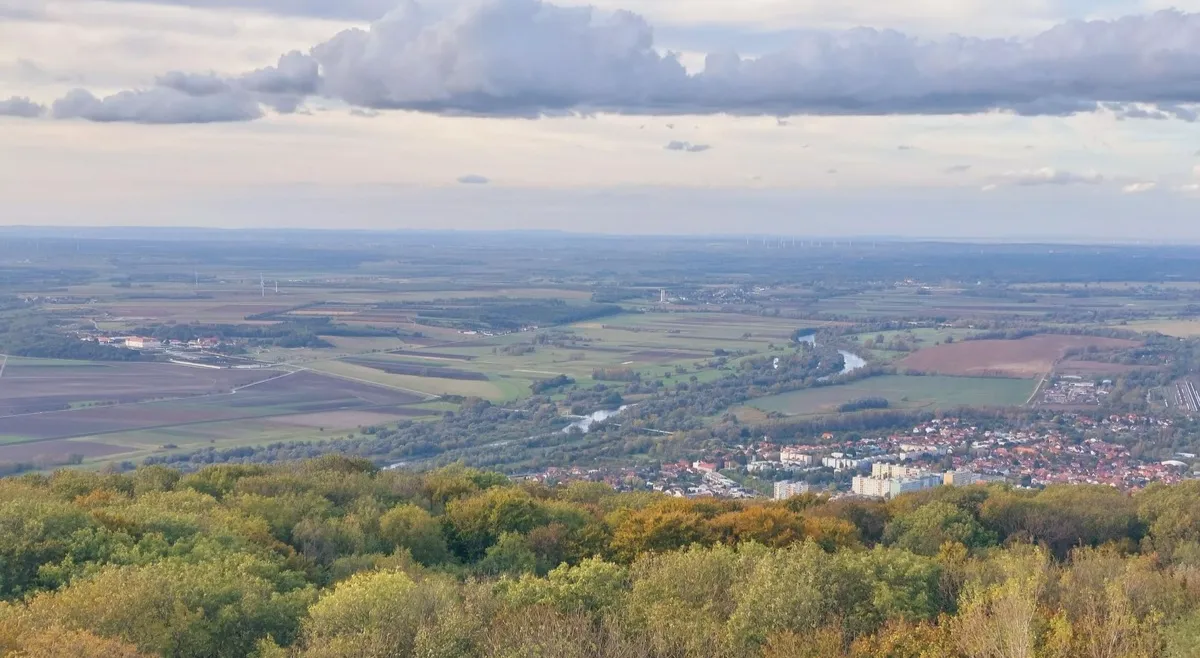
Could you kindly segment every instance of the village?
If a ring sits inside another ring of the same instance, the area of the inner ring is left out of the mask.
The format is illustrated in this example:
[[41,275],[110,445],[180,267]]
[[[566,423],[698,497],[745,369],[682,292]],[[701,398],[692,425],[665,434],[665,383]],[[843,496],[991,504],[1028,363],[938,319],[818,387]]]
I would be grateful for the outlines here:
[[154,338],[135,335],[115,336],[96,333],[80,333],[78,337],[83,342],[93,342],[103,345],[138,350],[154,351],[159,350],[210,350],[221,346],[223,341],[218,337],[199,338],[188,341],[178,340],[161,341]]
[[701,459],[619,469],[554,468],[526,477],[541,481],[602,480],[620,490],[652,490],[679,497],[773,497],[781,500],[805,493],[820,493],[836,497],[889,498],[905,493],[942,486],[1006,483],[1019,488],[1038,488],[1058,484],[1099,484],[1126,490],[1138,490],[1152,483],[1172,484],[1193,476],[1194,453],[1176,453],[1173,458],[1161,461],[1138,459],[1125,445],[1145,433],[1172,426],[1170,419],[1132,414],[1109,416],[1099,420],[1081,415],[1068,416],[1075,436],[1053,426],[1016,430],[986,430],[955,418],[933,419],[906,432],[870,437],[841,437],[828,432],[803,445],[783,445],[766,439],[704,455]]

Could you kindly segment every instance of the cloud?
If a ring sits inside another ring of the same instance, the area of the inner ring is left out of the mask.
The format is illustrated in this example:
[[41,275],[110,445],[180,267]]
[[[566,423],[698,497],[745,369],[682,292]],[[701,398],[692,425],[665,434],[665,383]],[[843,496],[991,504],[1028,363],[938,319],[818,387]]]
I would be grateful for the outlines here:
[[33,20],[45,18],[46,13],[44,3],[40,0],[0,0],[0,18],[14,20]]
[[207,96],[231,91],[231,87],[228,81],[212,73],[202,74],[187,73],[178,71],[173,71],[159,77],[156,81],[157,86],[175,90],[190,96]]
[[899,145],[898,147],[897,145],[897,150],[902,151],[910,151],[915,149],[916,148],[910,145]]
[[232,8],[245,9],[281,15],[336,19],[373,20],[382,16],[395,7],[397,0],[120,0],[126,2],[132,2],[175,5],[205,9],[222,8]]
[[40,116],[44,113],[46,108],[42,105],[36,103],[25,97],[18,97],[14,96],[6,100],[0,100],[0,116],[28,118],[35,118]]
[[380,112],[374,110],[359,108],[351,108],[349,115],[362,118],[375,118],[379,116]]
[[799,34],[791,47],[752,59],[730,53],[707,55],[704,72],[689,75],[674,56],[655,51],[651,26],[632,12],[605,14],[581,7],[565,8],[530,0],[499,0],[451,17],[432,17],[411,2],[364,30],[348,30],[312,51],[325,71],[326,92],[355,104],[382,109],[395,108],[470,114],[533,114],[563,111],[611,111],[628,113],[839,114],[937,114],[983,112],[999,109],[1034,115],[1062,115],[1095,110],[1100,102],[1188,103],[1200,101],[1200,86],[1192,74],[1200,62],[1200,44],[1189,35],[1200,28],[1200,15],[1169,11],[1115,21],[1068,22],[1028,39],[982,39],[952,36],[933,42],[896,32],[861,28],[840,32]]
[[257,101],[247,94],[231,92],[195,96],[167,87],[156,87],[149,90],[126,91],[99,99],[86,90],[76,89],[53,104],[52,113],[56,119],[70,119],[75,118],[98,122],[128,122],[150,124],[206,123],[254,120],[262,116],[262,111]]
[[276,66],[265,67],[231,78],[209,73],[169,72],[157,78],[153,88],[125,91],[99,99],[86,90],[77,89],[53,104],[53,116],[62,119],[75,118],[101,122],[125,122],[157,124],[234,122],[255,120],[264,116],[260,104],[268,105],[280,113],[299,112],[305,98],[317,92],[320,80],[317,62],[308,56],[297,51],[281,56]]
[[1112,112],[1118,120],[1133,119],[1156,120],[1166,120],[1175,119],[1190,122],[1194,122],[1200,119],[1200,114],[1192,107],[1169,103],[1162,103],[1154,105],[1125,103],[1105,103],[1104,108]]
[[1125,185],[1122,189],[1122,193],[1129,194],[1135,194],[1147,192],[1154,190],[1157,186],[1157,183],[1145,181],[1146,182],[1136,182]]
[[1092,185],[1104,182],[1104,177],[1094,172],[1078,173],[1046,167],[1034,170],[1006,172],[997,178],[997,183],[1018,186],[1054,186],[1077,185],[1083,184]]
[[278,64],[235,79],[241,89],[287,99],[313,93],[375,110],[400,109],[451,115],[528,116],[569,113],[789,115],[939,115],[1007,111],[1025,115],[1065,115],[1107,108],[1123,116],[1195,118],[1188,104],[1200,103],[1200,82],[1193,73],[1200,68],[1200,15],[1169,11],[1108,21],[1069,21],[1031,37],[1000,39],[951,36],[929,41],[892,30],[860,28],[837,32],[809,31],[797,34],[791,46],[750,59],[731,53],[708,54],[703,71],[689,74],[675,54],[659,52],[649,22],[629,11],[603,12],[587,7],[562,7],[536,0],[493,0],[455,12],[427,8],[412,0],[401,0],[401,4],[365,29],[347,29],[305,54],[289,53]]
[[484,176],[475,174],[461,175],[456,181],[461,184],[476,185],[487,185],[491,180]]
[[237,81],[240,87],[249,91],[271,95],[293,95],[304,96],[317,93],[320,81],[318,63],[309,56],[296,51],[281,56],[276,66],[262,68],[240,76]]
[[667,150],[675,151],[696,152],[701,152],[709,150],[712,146],[704,144],[694,144],[689,142],[672,140],[664,148]]
[[972,167],[972,165],[966,164],[958,164],[947,167],[943,171],[944,173],[949,174],[956,174],[965,173],[969,171]]

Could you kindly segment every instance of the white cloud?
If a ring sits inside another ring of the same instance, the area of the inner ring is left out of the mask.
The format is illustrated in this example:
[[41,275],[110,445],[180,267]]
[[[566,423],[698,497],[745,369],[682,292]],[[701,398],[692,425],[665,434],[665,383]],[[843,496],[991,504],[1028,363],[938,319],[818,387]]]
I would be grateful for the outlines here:
[[238,8],[284,15],[305,16],[340,19],[360,19],[371,20],[381,17],[395,6],[397,0],[121,0],[131,2],[146,2],[154,4],[170,4],[202,8]]
[[206,123],[253,120],[262,116],[262,111],[254,97],[244,93],[232,92],[195,96],[168,87],[158,87],[147,90],[127,91],[99,98],[84,90],[75,90],[52,105],[53,117],[60,119],[78,118],[98,122],[123,122],[153,124]]
[[1099,184],[1105,181],[1103,176],[1095,172],[1078,173],[1046,167],[1033,170],[1011,171],[999,176],[996,182],[1021,187],[1044,186],[1078,185],[1082,184],[1091,185]]
[[1105,108],[1122,117],[1195,119],[1189,104],[1200,103],[1200,86],[1192,74],[1200,64],[1199,15],[1168,11],[1118,20],[1063,23],[1030,38],[992,39],[957,37],[925,40],[894,31],[860,28],[837,32],[797,33],[791,46],[751,59],[728,53],[707,55],[703,72],[690,74],[675,56],[658,51],[649,22],[630,12],[603,13],[586,7],[563,7],[532,0],[494,0],[452,13],[408,1],[366,29],[351,28],[312,48],[312,56],[290,53],[277,65],[236,78],[245,89],[282,94],[314,93],[371,109],[404,109],[443,114],[532,116],[567,112],[649,114],[908,114],[943,115],[1004,110],[1026,115],[1065,115]]
[[45,107],[32,101],[26,97],[18,97],[14,96],[6,100],[0,100],[0,116],[5,116],[27,118],[34,118],[42,115],[45,111]]
[[476,174],[461,175],[456,181],[461,184],[474,185],[484,185],[490,183],[490,179],[484,176]]
[[701,152],[709,150],[712,146],[705,144],[696,144],[685,141],[672,140],[664,147],[666,150],[692,152]]
[[972,166],[968,164],[956,164],[945,168],[943,172],[947,174],[960,174],[965,173],[971,170]]
[[44,18],[45,14],[45,9],[41,0],[0,0],[0,18],[6,19],[27,20]]
[[1135,194],[1147,192],[1154,190],[1157,186],[1158,183],[1145,181],[1127,184],[1122,188],[1122,192],[1126,194]]

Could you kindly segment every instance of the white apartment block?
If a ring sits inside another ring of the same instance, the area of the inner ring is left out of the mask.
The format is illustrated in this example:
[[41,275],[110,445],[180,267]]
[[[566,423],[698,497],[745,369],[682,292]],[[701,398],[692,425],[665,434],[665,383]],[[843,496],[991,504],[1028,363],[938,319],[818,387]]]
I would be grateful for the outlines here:
[[803,482],[789,481],[782,481],[774,483],[774,499],[779,500],[786,500],[796,496],[808,493],[811,489],[809,484]]

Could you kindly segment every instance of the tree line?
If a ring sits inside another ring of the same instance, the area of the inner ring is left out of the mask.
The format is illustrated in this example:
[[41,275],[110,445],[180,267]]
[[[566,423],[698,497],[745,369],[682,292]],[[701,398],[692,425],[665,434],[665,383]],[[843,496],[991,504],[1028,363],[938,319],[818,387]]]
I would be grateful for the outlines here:
[[883,502],[803,495],[784,501],[685,500],[650,492],[618,493],[601,482],[579,482],[553,487],[457,466],[421,473],[378,469],[365,461],[332,456],[287,466],[215,466],[189,474],[156,465],[125,474],[72,471],[0,479],[0,653],[13,656],[315,658],[396,656],[598,658],[1074,658],[1193,657],[1200,624],[1200,482],[1154,487],[1133,496],[1098,486],[1059,486],[1036,492],[1003,487],[940,488]]

